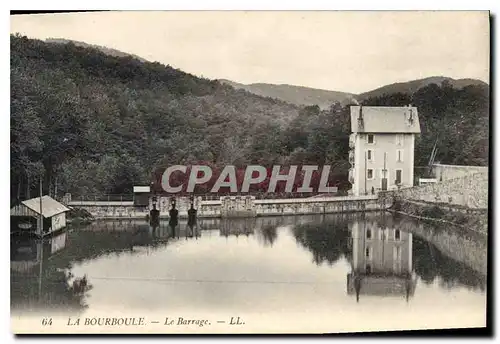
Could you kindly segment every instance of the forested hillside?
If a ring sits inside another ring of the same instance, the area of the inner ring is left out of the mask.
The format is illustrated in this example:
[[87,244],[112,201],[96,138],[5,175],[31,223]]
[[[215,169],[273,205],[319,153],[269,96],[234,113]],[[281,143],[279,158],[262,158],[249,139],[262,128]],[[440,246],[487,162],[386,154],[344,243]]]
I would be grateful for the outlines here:
[[338,102],[344,105],[349,103],[356,96],[350,93],[327,90],[298,86],[282,84],[279,85],[275,84],[262,83],[244,84],[238,83],[228,80],[221,79],[218,81],[232,86],[236,89],[242,89],[261,96],[270,97],[282,100],[286,102],[300,106],[304,105],[308,106],[317,105],[322,109],[327,110],[332,103]]
[[[346,183],[348,167],[349,107],[334,103],[325,111],[316,106],[301,107],[270,98],[266,98],[213,81],[197,77],[158,63],[142,62],[131,57],[109,56],[98,50],[74,45],[49,43],[11,35],[11,200],[37,196],[38,175],[43,174],[45,193],[60,196],[67,192],[77,195],[88,194],[118,194],[131,192],[133,185],[150,184],[154,170],[161,166],[193,163],[202,161],[218,167],[230,163],[238,165],[253,163],[264,165],[294,163],[333,164],[336,179]],[[432,84],[420,89],[414,94],[392,94],[365,100],[364,105],[418,105],[423,133],[417,141],[415,159],[418,166],[426,163],[435,140],[438,135],[438,159],[445,163],[482,165],[488,162],[488,87],[479,85],[456,89],[445,83],[441,86]]]
[[432,84],[441,85],[444,83],[454,88],[459,89],[469,86],[487,86],[487,84],[480,80],[474,79],[456,79],[440,76],[431,77],[420,79],[404,82],[395,83],[383,86],[367,92],[365,92],[355,96],[357,100],[362,101],[372,98],[379,97],[390,94],[399,93],[405,94],[410,96],[416,93],[422,88]]
[[87,48],[94,48],[106,54],[107,55],[119,57],[127,57],[129,56],[142,62],[149,62],[143,58],[133,54],[127,53],[114,49],[103,46],[88,44],[84,42],[72,40],[63,39],[59,38],[49,38],[44,41],[50,43],[55,43],[64,44],[71,43],[77,46]]
[[421,135],[417,136],[415,151],[415,166],[422,166],[427,164],[433,147],[436,141],[438,150],[436,161],[446,164],[483,166],[488,165],[489,144],[489,87],[485,85],[472,85],[461,88],[454,88],[450,82],[444,81],[441,85],[433,84],[423,87],[411,95],[400,93],[387,94],[379,97],[369,98],[362,102],[366,105],[391,106],[401,106],[411,104],[418,108],[421,128]]
[[202,160],[220,164],[259,159],[273,162],[281,156],[281,147],[273,143],[277,135],[300,112],[297,107],[274,99],[264,98],[206,79],[202,79],[158,63],[144,63],[129,57],[109,56],[95,49],[79,47],[72,44],[52,44],[11,35],[11,181],[13,198],[26,197],[27,190],[37,194],[37,176],[41,171],[45,177],[46,192],[61,194],[65,192],[82,193],[115,193],[130,192],[133,184],[149,184],[151,172],[158,165],[179,164]]

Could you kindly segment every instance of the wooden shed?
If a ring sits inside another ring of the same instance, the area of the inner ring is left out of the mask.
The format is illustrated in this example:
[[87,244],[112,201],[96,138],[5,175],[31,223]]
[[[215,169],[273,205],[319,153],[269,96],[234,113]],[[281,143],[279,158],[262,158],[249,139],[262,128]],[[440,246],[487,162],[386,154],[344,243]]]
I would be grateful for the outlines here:
[[38,225],[41,213],[43,220],[43,235],[52,233],[66,227],[66,214],[70,209],[61,203],[48,196],[43,196],[41,201],[39,197],[26,200],[11,208],[11,232],[15,232],[24,231],[38,233]]
[[133,187],[134,197],[134,206],[139,207],[145,207],[149,206],[150,191],[150,187],[148,186],[135,186]]

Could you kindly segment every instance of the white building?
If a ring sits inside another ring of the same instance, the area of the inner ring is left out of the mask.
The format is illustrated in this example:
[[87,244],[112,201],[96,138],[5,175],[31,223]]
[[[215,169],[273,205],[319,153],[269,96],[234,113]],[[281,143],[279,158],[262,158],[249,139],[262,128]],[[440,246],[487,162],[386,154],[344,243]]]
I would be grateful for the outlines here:
[[349,173],[349,180],[352,185],[352,194],[357,195],[368,194],[382,190],[390,190],[414,185],[414,158],[415,136],[420,133],[420,126],[417,109],[411,106],[395,107],[351,106],[351,132],[349,144],[350,148],[349,159],[351,166]]

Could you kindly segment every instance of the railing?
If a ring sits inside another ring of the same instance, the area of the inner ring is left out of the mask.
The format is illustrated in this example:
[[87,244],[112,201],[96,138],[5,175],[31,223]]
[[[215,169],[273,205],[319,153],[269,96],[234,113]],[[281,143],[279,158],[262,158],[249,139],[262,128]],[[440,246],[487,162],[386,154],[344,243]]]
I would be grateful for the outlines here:
[[257,199],[268,199],[291,198],[304,198],[322,196],[328,197],[339,196],[343,196],[347,194],[346,192],[342,193],[341,191],[334,193],[327,193],[313,192],[307,193],[293,192],[285,193],[287,192],[277,193],[256,192],[242,193],[229,193],[225,194],[221,193],[195,194],[157,194],[153,196],[160,197],[172,198],[189,197],[193,197],[197,198],[201,197],[202,200],[220,200],[221,197],[242,197],[251,196]]
[[129,202],[134,200],[134,194],[102,194],[100,195],[71,195],[70,202],[95,202],[99,201],[101,202],[105,201],[110,202]]
[[[235,196],[242,197],[251,196],[257,199],[273,199],[296,198],[327,197],[345,196],[347,194],[342,192],[330,193],[324,193],[314,192],[308,193],[290,192],[288,193],[285,192],[281,193],[250,193],[228,194],[197,194],[193,195],[175,194],[152,195],[152,196],[173,198],[186,197],[194,197],[196,198],[201,197],[202,201],[211,200],[220,200],[221,197],[226,196]],[[62,198],[63,203],[70,203],[74,204],[92,202],[130,202],[134,200],[134,194],[108,194],[100,195],[72,195],[71,198],[66,201]]]

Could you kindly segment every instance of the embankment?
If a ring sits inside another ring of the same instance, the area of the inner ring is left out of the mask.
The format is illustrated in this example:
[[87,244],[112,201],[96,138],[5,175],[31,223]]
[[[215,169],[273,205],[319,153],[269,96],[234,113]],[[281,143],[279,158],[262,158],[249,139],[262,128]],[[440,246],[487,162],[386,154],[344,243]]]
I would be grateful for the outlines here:
[[449,223],[440,222],[434,221],[416,220],[397,214],[394,215],[398,218],[398,226],[402,230],[411,232],[431,243],[440,251],[447,256],[455,260],[462,262],[474,270],[484,275],[487,273],[487,236]]
[[392,207],[388,210],[392,212],[402,214],[425,221],[430,221],[475,232],[482,235],[487,236],[488,232],[488,209],[474,209],[446,204],[442,204],[419,201],[396,199],[393,203]]
[[447,180],[433,184],[402,189],[394,192],[397,197],[404,200],[419,201],[428,203],[443,204],[447,204],[451,206],[466,207],[470,209],[488,209],[488,171],[475,173],[452,179]]

